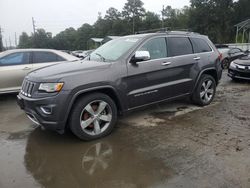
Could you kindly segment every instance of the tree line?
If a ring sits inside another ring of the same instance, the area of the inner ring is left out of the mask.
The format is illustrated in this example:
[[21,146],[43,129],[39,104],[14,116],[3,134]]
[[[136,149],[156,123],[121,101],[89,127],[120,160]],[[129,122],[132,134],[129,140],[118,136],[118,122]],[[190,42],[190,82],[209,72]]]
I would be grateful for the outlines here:
[[186,6],[181,9],[174,9],[170,6],[165,6],[160,15],[151,11],[147,11],[144,7],[144,3],[140,0],[127,0],[122,10],[120,11],[113,7],[109,8],[104,16],[99,13],[97,20],[93,25],[85,23],[79,28],[75,29],[71,27],[64,30],[53,37],[51,33],[47,32],[43,29],[37,29],[36,32],[30,35],[24,32],[20,35],[18,48],[51,48],[63,50],[72,50],[81,49],[85,50],[91,48],[89,41],[90,38],[94,37],[98,37],[102,38],[106,36],[120,36],[132,34],[138,31],[154,29],[163,27],[167,27],[173,30],[189,30],[203,34],[208,35],[211,40],[215,43],[225,43],[234,42],[235,38],[235,30],[234,25],[250,17],[250,13],[249,9],[250,5],[250,0],[240,0],[236,1],[230,0],[190,0],[190,6]]

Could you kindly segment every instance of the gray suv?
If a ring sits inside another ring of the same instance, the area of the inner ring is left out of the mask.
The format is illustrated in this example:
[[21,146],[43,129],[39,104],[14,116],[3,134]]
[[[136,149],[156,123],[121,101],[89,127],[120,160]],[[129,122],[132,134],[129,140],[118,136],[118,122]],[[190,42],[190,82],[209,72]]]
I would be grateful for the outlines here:
[[23,82],[22,89],[17,97],[18,104],[26,113],[32,121],[44,128],[55,130],[60,133],[63,133],[67,125],[74,134],[81,139],[86,140],[93,140],[107,135],[111,132],[115,125],[118,114],[122,114],[147,105],[175,99],[182,97],[190,97],[195,104],[203,106],[210,104],[215,96],[216,87],[221,77],[220,55],[208,37],[199,34],[187,32],[168,32],[132,35],[123,37],[110,41],[97,49],[83,60],[71,63],[60,64],[34,71],[25,77]]

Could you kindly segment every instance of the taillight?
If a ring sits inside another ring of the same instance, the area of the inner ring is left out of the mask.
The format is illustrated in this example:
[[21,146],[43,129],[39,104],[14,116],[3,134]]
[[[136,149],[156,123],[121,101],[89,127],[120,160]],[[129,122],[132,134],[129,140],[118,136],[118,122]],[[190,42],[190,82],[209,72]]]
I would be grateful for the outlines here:
[[221,62],[222,60],[222,54],[220,52],[218,57]]

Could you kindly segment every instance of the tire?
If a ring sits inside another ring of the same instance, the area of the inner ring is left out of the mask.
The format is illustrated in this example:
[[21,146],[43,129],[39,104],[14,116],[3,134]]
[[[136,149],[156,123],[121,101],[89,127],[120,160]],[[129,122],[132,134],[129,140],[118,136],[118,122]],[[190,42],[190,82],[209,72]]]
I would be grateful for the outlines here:
[[224,59],[222,62],[221,67],[222,65],[222,69],[228,69],[229,67],[230,62],[229,59]]
[[84,96],[77,100],[77,101],[73,107],[70,117],[69,122],[69,126],[74,135],[83,140],[88,141],[97,139],[106,136],[111,133],[114,127],[117,120],[117,108],[115,103],[109,96],[102,93],[95,93],[89,94]]
[[237,78],[231,77],[233,78],[231,78],[233,82],[241,82],[241,80]]
[[[213,101],[216,91],[216,84],[215,80],[212,76],[205,74],[203,74],[200,79],[196,88],[192,96],[192,102],[200,106],[204,106],[208,105]],[[210,87],[208,83],[211,83],[211,85]],[[206,85],[206,90],[205,88]]]

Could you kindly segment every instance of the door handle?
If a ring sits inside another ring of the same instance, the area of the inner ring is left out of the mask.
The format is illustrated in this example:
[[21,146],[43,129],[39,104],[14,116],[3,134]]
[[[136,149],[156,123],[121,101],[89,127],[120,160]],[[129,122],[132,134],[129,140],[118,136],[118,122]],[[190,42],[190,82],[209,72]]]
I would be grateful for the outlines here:
[[198,57],[195,57],[194,60],[200,60],[202,58]]
[[167,66],[171,64],[171,62],[164,62],[163,61],[162,66]]
[[30,70],[32,68],[28,67],[25,67],[21,70]]

